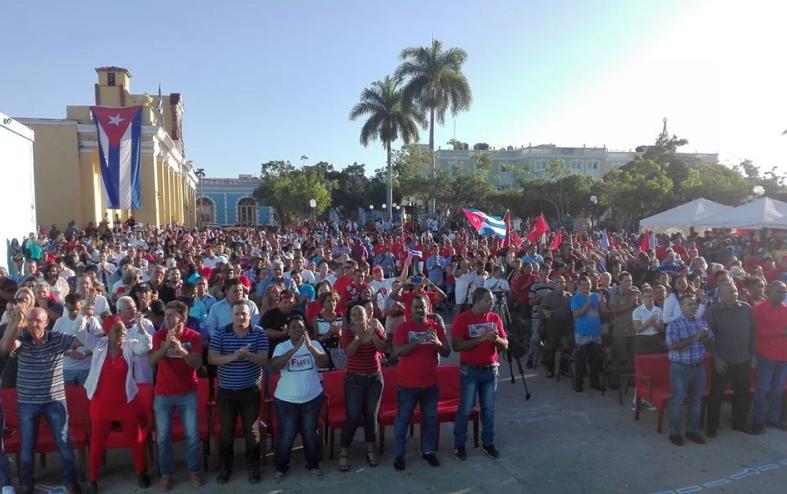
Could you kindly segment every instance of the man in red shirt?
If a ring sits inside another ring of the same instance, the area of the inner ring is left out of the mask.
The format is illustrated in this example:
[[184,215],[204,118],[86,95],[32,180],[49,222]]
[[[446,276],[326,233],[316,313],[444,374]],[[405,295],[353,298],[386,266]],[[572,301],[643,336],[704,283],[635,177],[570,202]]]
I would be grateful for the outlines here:
[[[753,312],[757,346],[757,385],[754,396],[752,433],[759,434],[764,432],[764,425],[772,426],[787,431],[787,424],[782,423],[780,419],[785,383],[787,379],[787,306],[784,301],[786,289],[785,284],[779,280],[769,283],[767,294],[767,300],[754,307]],[[767,415],[765,407],[766,394],[770,394]]]
[[[391,298],[396,301],[401,301],[405,308],[405,317],[410,317],[412,304],[416,296],[423,296],[428,300],[427,313],[433,312],[433,307],[445,300],[446,294],[438,287],[431,282],[428,278],[421,274],[413,276],[408,280],[407,275],[413,259],[408,257],[405,263],[401,277],[401,282],[399,286],[391,292]],[[408,288],[408,291],[401,292],[404,288]],[[433,289],[430,292],[429,288]]]
[[184,326],[188,316],[188,305],[179,301],[171,301],[166,306],[164,327],[153,335],[153,349],[149,355],[150,363],[158,368],[154,392],[154,409],[156,422],[159,469],[161,474],[161,487],[163,491],[171,490],[173,483],[172,448],[171,435],[173,415],[177,407],[185,431],[186,439],[186,458],[193,488],[203,486],[204,479],[201,467],[201,452],[198,425],[198,402],[197,395],[198,383],[197,370],[202,364],[202,345],[199,333]]
[[466,458],[466,450],[467,422],[477,394],[479,399],[482,428],[482,444],[484,452],[492,458],[497,459],[499,454],[494,445],[494,403],[498,377],[498,350],[506,350],[508,346],[507,336],[500,316],[492,311],[493,295],[489,289],[481,287],[474,291],[471,298],[471,309],[461,313],[454,319],[451,329],[453,351],[460,352],[460,399],[454,425],[455,457],[463,462]]
[[439,356],[448,357],[451,350],[447,342],[445,330],[443,326],[427,317],[428,299],[421,294],[413,298],[411,309],[412,318],[399,325],[393,337],[394,353],[399,359],[397,370],[398,391],[397,410],[395,421],[394,439],[395,458],[394,467],[400,471],[405,469],[405,454],[407,431],[415,406],[419,405],[422,417],[421,428],[421,441],[422,457],[433,467],[439,466],[440,462],[435,453],[435,445],[437,434],[437,405],[439,394],[437,382],[437,366],[439,362]]

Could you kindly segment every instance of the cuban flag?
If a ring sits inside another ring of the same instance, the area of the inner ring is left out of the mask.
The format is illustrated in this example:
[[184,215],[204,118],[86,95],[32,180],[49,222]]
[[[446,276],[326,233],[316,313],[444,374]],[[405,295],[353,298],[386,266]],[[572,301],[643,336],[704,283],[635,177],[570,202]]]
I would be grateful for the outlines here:
[[412,257],[413,258],[423,258],[423,253],[421,250],[413,249],[408,249],[407,251],[408,255]]
[[109,107],[91,107],[91,112],[97,129],[100,165],[108,209],[126,209],[137,210],[141,208],[140,162],[141,156],[141,106],[119,108]]
[[602,247],[606,249],[610,249],[610,242],[608,233],[606,229],[603,229],[601,233],[600,243]]
[[491,216],[475,209],[466,208],[462,210],[468,221],[479,234],[494,236],[501,239],[506,239],[506,223],[500,218]]

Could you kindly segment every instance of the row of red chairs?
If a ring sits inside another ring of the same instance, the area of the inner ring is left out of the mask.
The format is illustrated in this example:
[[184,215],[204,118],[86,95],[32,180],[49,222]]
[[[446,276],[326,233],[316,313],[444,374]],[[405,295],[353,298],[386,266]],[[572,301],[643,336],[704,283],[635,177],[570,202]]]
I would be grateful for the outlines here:
[[[665,411],[668,408],[671,396],[670,373],[670,363],[667,352],[659,354],[648,354],[635,356],[635,369],[636,395],[637,405],[635,415],[635,420],[639,420],[640,414],[640,400],[645,400],[652,404],[657,410],[657,432],[661,433],[663,429],[663,422]],[[705,408],[705,402],[710,394],[713,366],[711,354],[705,353],[703,361],[706,377],[706,384],[703,396],[703,404],[702,415],[704,418]],[[751,379],[750,391],[753,395],[756,386],[756,372],[752,372]],[[727,390],[724,398],[731,398],[731,390]]]
[[[335,431],[343,426],[346,416],[344,393],[345,370],[335,370],[323,373],[323,386],[326,399],[319,425],[327,445],[330,440],[330,453],[333,458]],[[67,405],[69,413],[69,431],[73,445],[79,454],[79,464],[84,473],[86,465],[86,454],[90,438],[89,400],[83,387],[70,385],[65,388]],[[216,390],[214,379],[201,378],[198,387],[198,431],[203,447],[204,467],[208,468],[211,436],[217,445],[220,437],[219,415],[216,410]],[[454,422],[459,402],[459,365],[438,366],[438,382],[440,391],[438,405],[438,421],[442,422]],[[265,385],[262,390],[260,411],[261,455],[265,463],[267,439],[275,437],[277,422],[273,398],[280,374],[266,374]],[[16,388],[0,388],[0,395],[6,422],[6,435],[4,442],[6,453],[18,456],[21,448]],[[385,367],[383,371],[384,385],[378,420],[380,431],[380,452],[384,449],[385,428],[394,424],[397,406],[397,383],[395,367]],[[147,438],[149,454],[155,466],[156,450],[156,434],[153,407],[153,385],[140,383],[136,400],[144,433]],[[36,452],[41,454],[41,461],[45,465],[45,454],[57,451],[47,422],[41,417]],[[107,439],[106,449],[119,449],[128,447],[121,431],[112,429]],[[177,412],[173,418],[171,438],[173,442],[185,441],[185,430]],[[473,422],[474,444],[478,447],[479,410],[474,406],[470,418]],[[237,420],[234,437],[243,438],[242,424]],[[420,410],[416,409],[410,423],[420,422],[421,417]]]

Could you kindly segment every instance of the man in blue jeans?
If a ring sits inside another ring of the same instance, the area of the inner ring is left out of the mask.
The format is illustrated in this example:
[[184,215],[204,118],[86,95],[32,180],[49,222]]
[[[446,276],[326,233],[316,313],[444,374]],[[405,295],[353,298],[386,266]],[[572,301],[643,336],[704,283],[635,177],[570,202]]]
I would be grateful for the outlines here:
[[172,447],[171,436],[172,417],[177,408],[186,434],[186,458],[193,488],[204,485],[204,479],[201,467],[201,456],[198,426],[198,403],[197,392],[199,383],[197,373],[202,361],[202,346],[199,333],[184,326],[188,316],[188,306],[184,303],[176,300],[168,303],[165,310],[165,324],[153,337],[153,349],[149,355],[151,364],[157,366],[157,377],[154,392],[154,408],[157,431],[157,441],[162,491],[169,491],[173,485]]
[[467,422],[477,394],[479,399],[481,416],[483,451],[493,459],[499,458],[499,453],[494,444],[494,420],[495,398],[498,375],[498,351],[508,349],[507,336],[500,316],[491,310],[494,302],[492,290],[486,288],[476,288],[471,297],[471,309],[460,314],[454,319],[451,329],[452,345],[454,350],[460,353],[460,400],[454,424],[454,441],[456,458],[462,461],[466,460]]
[[76,338],[72,335],[47,331],[48,319],[46,311],[41,308],[32,308],[26,315],[27,331],[20,336],[20,324],[24,315],[19,307],[11,307],[10,321],[0,342],[0,356],[4,357],[18,350],[18,371],[17,380],[18,414],[21,438],[20,465],[20,475],[21,493],[33,493],[33,463],[40,418],[43,414],[51,430],[54,442],[61,457],[63,476],[68,494],[81,493],[81,487],[77,482],[73,447],[68,432],[68,418],[63,377],[63,354],[75,346]]
[[400,360],[397,369],[398,393],[397,410],[394,429],[395,456],[394,467],[400,471],[406,468],[405,455],[407,430],[415,407],[419,405],[422,417],[421,428],[421,443],[422,457],[433,467],[439,466],[440,462],[435,453],[435,445],[438,424],[437,405],[439,394],[437,382],[437,367],[439,363],[439,356],[448,357],[451,350],[446,339],[445,328],[439,323],[427,317],[427,308],[431,302],[424,294],[417,294],[412,299],[411,310],[412,318],[399,325],[395,332],[393,339],[394,355]]
[[703,362],[705,349],[703,342],[713,340],[713,334],[704,319],[694,318],[699,304],[694,296],[686,294],[680,297],[681,316],[670,322],[666,332],[666,342],[669,348],[671,397],[669,411],[670,441],[677,446],[683,446],[682,425],[682,407],[685,400],[688,411],[688,424],[686,438],[698,444],[704,444],[705,440],[699,433],[702,397],[705,389],[706,379]]

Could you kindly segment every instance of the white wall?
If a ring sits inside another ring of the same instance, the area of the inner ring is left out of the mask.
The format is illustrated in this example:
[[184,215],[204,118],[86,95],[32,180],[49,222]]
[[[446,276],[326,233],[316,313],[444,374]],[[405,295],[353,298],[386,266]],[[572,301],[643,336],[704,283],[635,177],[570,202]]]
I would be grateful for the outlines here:
[[9,262],[7,248],[11,239],[16,238],[21,242],[24,237],[36,229],[36,222],[34,180],[34,161],[33,150],[34,134],[32,130],[0,112],[0,182],[2,189],[0,196],[0,264],[8,269]]

